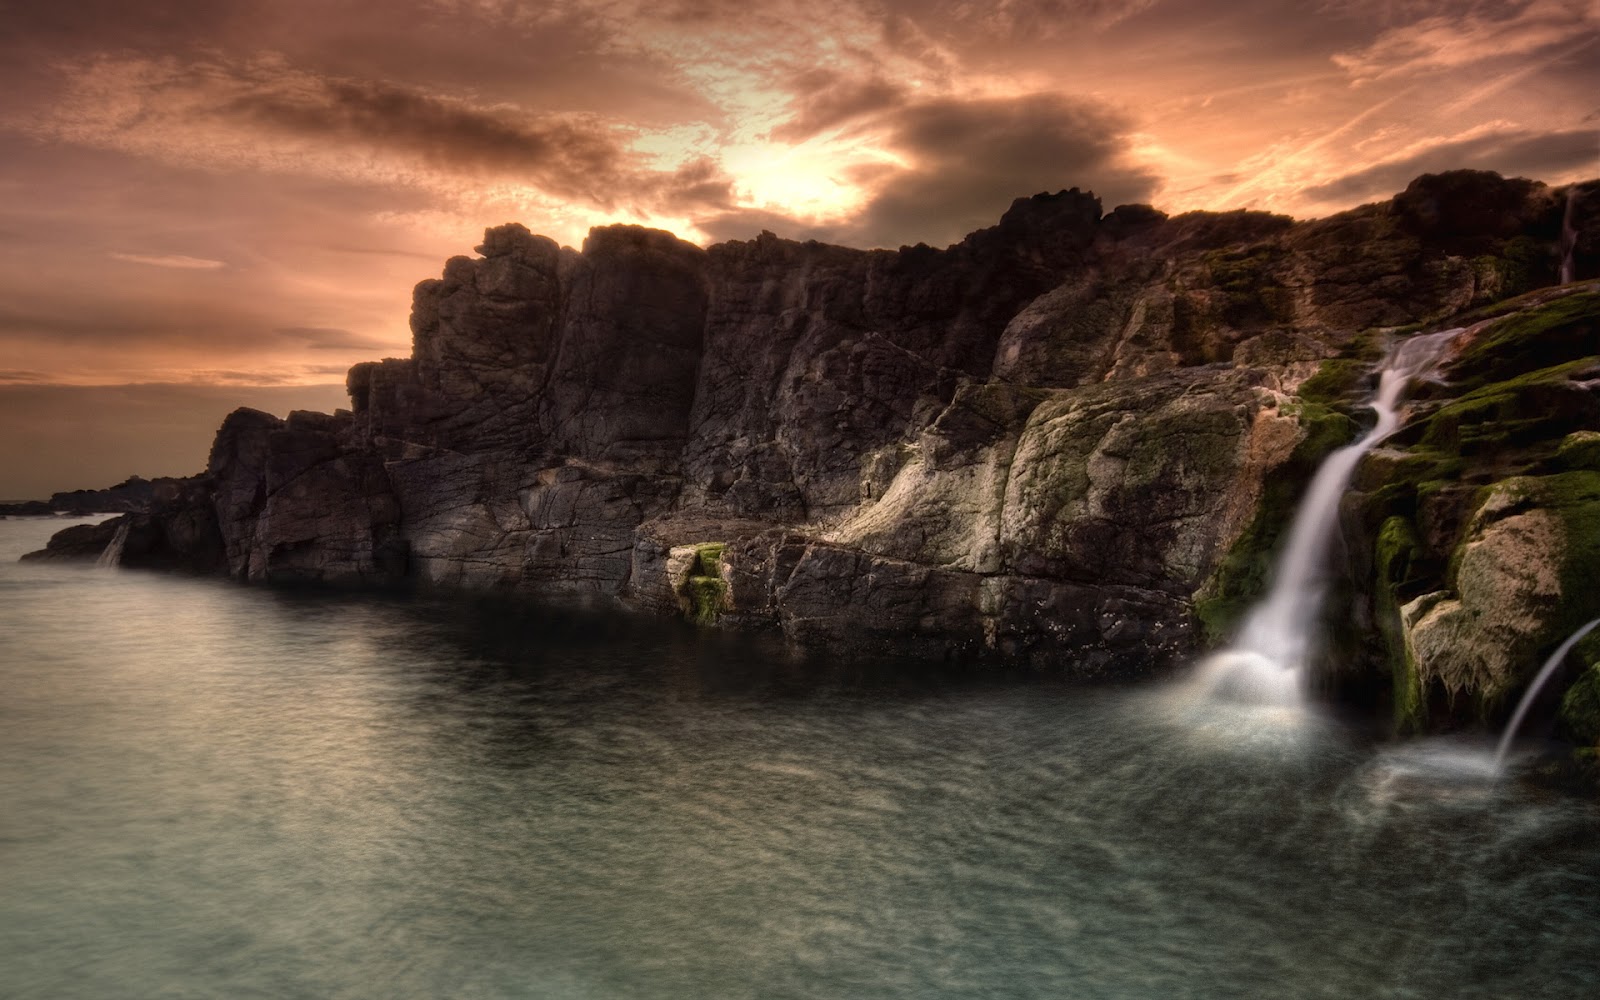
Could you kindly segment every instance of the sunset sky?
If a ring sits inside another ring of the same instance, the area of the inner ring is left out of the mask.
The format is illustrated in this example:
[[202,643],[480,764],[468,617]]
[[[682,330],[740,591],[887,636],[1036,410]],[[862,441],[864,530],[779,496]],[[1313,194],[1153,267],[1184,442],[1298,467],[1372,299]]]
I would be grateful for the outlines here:
[[514,220],[575,246],[592,224],[639,221],[705,243],[771,231],[861,246],[943,245],[994,221],[1015,196],[1076,186],[1095,190],[1107,205],[1149,201],[1169,211],[1255,207],[1311,218],[1391,195],[1419,172],[1471,165],[1558,183],[1600,175],[1600,0],[1474,3],[1469,0],[578,0],[275,0],[69,0],[51,5],[0,0],[0,500],[199,469],[214,427],[232,405],[336,407],[350,363],[409,352],[409,288],[478,242],[484,227]]

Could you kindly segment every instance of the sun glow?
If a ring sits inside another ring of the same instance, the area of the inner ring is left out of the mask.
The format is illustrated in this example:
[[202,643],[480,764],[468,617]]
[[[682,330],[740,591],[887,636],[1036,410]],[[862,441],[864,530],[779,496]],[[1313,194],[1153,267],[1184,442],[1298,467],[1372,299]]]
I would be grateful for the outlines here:
[[843,214],[861,203],[866,192],[842,176],[841,166],[864,159],[860,148],[834,142],[812,141],[793,146],[753,141],[731,147],[724,152],[724,162],[735,179],[735,187],[741,201],[747,205],[778,209],[813,217],[831,217]]

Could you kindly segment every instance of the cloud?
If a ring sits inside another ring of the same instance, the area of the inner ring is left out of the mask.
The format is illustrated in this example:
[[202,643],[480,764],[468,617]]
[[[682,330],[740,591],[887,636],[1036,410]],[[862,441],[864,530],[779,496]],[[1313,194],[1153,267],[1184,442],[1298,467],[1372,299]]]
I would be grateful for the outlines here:
[[855,179],[871,188],[863,205],[847,217],[830,220],[803,219],[767,208],[739,207],[695,221],[700,228],[719,239],[749,238],[764,228],[792,238],[811,238],[857,246],[897,246],[908,243],[951,244],[977,229],[994,225],[1016,197],[1075,186],[1094,190],[1108,206],[1149,199],[1158,181],[1152,172],[1130,162],[1130,121],[1104,105],[1053,94],[1029,94],[1013,97],[941,98],[908,102],[860,120],[857,129],[875,133],[896,159],[858,172]]
[[1077,186],[1096,191],[1108,205],[1148,199],[1157,184],[1155,176],[1127,161],[1129,121],[1103,106],[1050,94],[1033,94],[1016,98],[942,99],[913,105],[894,115],[889,144],[914,166],[887,178],[850,227],[865,242],[884,246],[917,239],[935,244],[955,242],[972,230],[994,224],[1016,196]]
[[585,115],[530,114],[510,107],[479,105],[464,99],[383,82],[320,75],[269,57],[244,61],[100,57],[75,65],[70,90],[46,121],[34,123],[30,131],[41,137],[133,152],[172,161],[225,169],[241,167],[339,177],[355,181],[449,186],[464,177],[513,179],[559,196],[608,203],[628,175],[618,130]]
[[122,261],[164,268],[184,270],[210,270],[222,268],[227,265],[222,261],[177,254],[161,255],[153,255],[113,252],[108,256]]
[[49,381],[49,376],[43,372],[19,370],[0,370],[0,383],[40,383]]
[[36,301],[0,305],[0,341],[9,338],[89,345],[98,342],[108,346],[131,342],[149,345],[185,342],[216,344],[219,337],[250,338],[256,325],[244,312],[214,311],[210,304],[189,303],[187,311],[158,307],[114,295],[74,304],[69,298],[40,295]]
[[976,4],[964,2],[940,5],[949,10],[950,21],[957,31],[979,31],[1002,38],[1053,38],[1060,35],[1088,30],[1101,31],[1156,5],[1160,0],[994,0],[989,3]]
[[7,40],[5,47],[21,54],[35,53],[48,58],[67,52],[78,52],[112,48],[170,47],[185,40],[217,35],[248,6],[244,0],[166,0],[159,4],[130,4],[120,0],[75,0],[70,4],[6,3]]
[[380,351],[391,348],[393,344],[373,338],[360,336],[346,329],[322,327],[275,327],[273,333],[301,342],[308,348],[319,349]]
[[854,121],[871,114],[897,108],[907,101],[910,92],[905,86],[876,76],[860,79],[851,79],[832,71],[811,71],[795,81],[797,96],[791,101],[789,119],[773,130],[770,139],[794,143],[802,142],[826,130]]
[[438,96],[380,82],[314,78],[301,74],[268,75],[240,81],[247,90],[231,95],[211,112],[222,118],[241,117],[295,137],[309,137],[417,158],[427,165],[451,172],[522,177],[553,193],[607,201],[624,157],[613,130],[586,118],[525,114],[510,109],[478,107],[460,99]]
[[1313,202],[1344,204],[1390,196],[1420,174],[1460,168],[1492,169],[1508,176],[1549,177],[1593,167],[1600,158],[1600,137],[1594,130],[1575,130],[1541,134],[1514,128],[1505,128],[1416,144],[1403,154],[1307,189],[1304,197]]
[[1486,4],[1463,11],[1459,8],[1384,30],[1373,42],[1358,50],[1335,54],[1332,59],[1360,85],[1402,74],[1475,66],[1510,57],[1525,57],[1559,45],[1570,46],[1584,35],[1600,31],[1600,9],[1593,4],[1567,3],[1560,0],[1529,0],[1520,4]]

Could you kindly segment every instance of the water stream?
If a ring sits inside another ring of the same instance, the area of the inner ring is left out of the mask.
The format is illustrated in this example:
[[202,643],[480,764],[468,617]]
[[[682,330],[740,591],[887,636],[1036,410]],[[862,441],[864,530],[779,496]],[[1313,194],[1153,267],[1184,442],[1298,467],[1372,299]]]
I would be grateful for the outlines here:
[[131,524],[131,518],[123,520],[118,526],[112,538],[96,561],[97,568],[115,568],[120,566]]
[[1432,372],[1462,329],[1458,328],[1412,337],[1395,346],[1379,369],[1379,386],[1370,404],[1378,416],[1375,425],[1356,442],[1330,454],[1313,479],[1291,525],[1287,544],[1277,562],[1268,595],[1250,612],[1234,644],[1203,662],[1197,680],[1206,696],[1252,703],[1294,706],[1304,701],[1308,656],[1329,573],[1328,554],[1338,526],[1339,504],[1361,459],[1399,427],[1403,397],[1409,383]]
[[1502,772],[1512,744],[1522,722],[1546,683],[1555,673],[1573,647],[1600,623],[1600,619],[1595,619],[1582,626],[1566,639],[1547,659],[1518,705],[1499,742],[1494,760],[1494,771],[1497,775]]
[[1563,217],[1561,237],[1562,259],[1560,267],[1559,283],[1563,285],[1570,284],[1574,279],[1574,254],[1577,242],[1577,233],[1574,221],[1577,196],[1577,184],[1568,188]]

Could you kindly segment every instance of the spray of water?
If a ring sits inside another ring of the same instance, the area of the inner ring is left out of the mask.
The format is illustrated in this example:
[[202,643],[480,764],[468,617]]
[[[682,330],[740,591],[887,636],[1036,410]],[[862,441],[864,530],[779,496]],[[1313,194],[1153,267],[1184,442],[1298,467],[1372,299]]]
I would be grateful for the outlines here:
[[1381,366],[1378,389],[1370,404],[1377,414],[1377,424],[1355,443],[1332,453],[1318,470],[1291,526],[1288,542],[1277,563],[1270,592],[1250,613],[1233,646],[1205,660],[1197,678],[1206,696],[1230,700],[1284,706],[1298,706],[1304,699],[1310,644],[1328,578],[1328,551],[1338,526],[1338,505],[1361,458],[1400,427],[1402,396],[1410,382],[1433,372],[1461,328],[1409,338],[1396,347]]
[[120,565],[131,523],[130,518],[123,518],[112,538],[97,560],[96,565],[100,568],[114,568]]
[[1573,647],[1600,623],[1600,619],[1594,619],[1578,629],[1559,646],[1546,661],[1518,705],[1499,743],[1494,761],[1494,770],[1497,775],[1501,772],[1515,736],[1524,718],[1544,686],[1557,670]]

